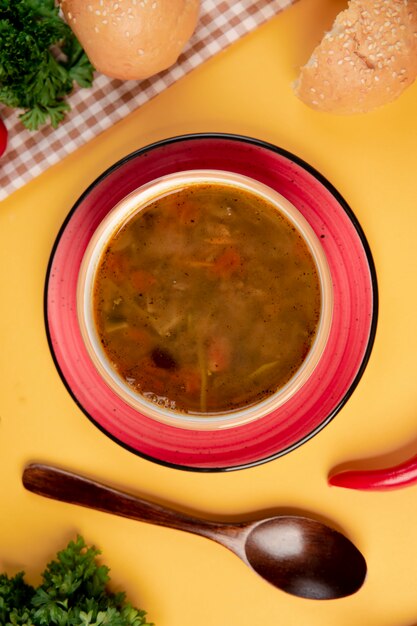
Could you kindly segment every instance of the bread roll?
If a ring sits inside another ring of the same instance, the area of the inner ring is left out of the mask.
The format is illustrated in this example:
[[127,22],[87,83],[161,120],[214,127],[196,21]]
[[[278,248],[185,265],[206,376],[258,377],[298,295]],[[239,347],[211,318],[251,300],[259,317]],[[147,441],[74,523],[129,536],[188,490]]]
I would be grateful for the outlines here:
[[91,62],[97,70],[111,77],[122,79],[145,79],[169,67],[174,64],[194,30],[198,19],[200,2],[196,0],[61,0],[61,7],[66,20],[80,42]]
[[417,0],[350,0],[348,7],[338,15],[331,31],[327,33],[314,51],[309,61],[301,70],[299,79],[295,85],[295,93],[300,99],[313,108],[323,111],[341,114],[363,113],[396,99],[417,77]]

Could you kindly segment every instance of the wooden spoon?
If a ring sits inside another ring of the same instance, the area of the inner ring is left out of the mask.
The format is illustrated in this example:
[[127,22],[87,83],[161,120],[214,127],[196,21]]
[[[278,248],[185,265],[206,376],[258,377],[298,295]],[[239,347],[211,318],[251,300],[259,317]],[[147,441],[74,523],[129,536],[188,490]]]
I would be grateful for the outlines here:
[[365,559],[356,547],[345,536],[318,521],[304,517],[291,515],[279,516],[235,523],[215,522],[198,518],[152,503],[81,476],[48,465],[32,464],[24,468],[23,483],[28,490],[44,496],[137,520],[193,533],[214,540],[231,550],[259,575],[276,587],[296,596],[313,599],[334,599],[351,595],[363,585],[367,569]]

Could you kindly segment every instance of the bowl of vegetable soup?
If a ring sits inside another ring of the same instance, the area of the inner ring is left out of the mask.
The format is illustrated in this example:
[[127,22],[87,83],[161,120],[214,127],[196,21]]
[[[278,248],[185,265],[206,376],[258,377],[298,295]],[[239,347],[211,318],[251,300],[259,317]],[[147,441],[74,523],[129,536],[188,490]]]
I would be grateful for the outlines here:
[[[50,255],[45,284],[45,327],[52,358],[61,379],[76,406],[105,435],[134,454],[171,468],[202,472],[230,471],[247,468],[279,458],[309,441],[337,416],[361,381],[372,353],[378,317],[378,286],[370,246],[354,212],[331,182],[306,161],[282,148],[257,138],[221,133],[200,133],[167,138],[137,149],[103,171],[77,199],[60,228]],[[286,383],[277,366],[287,348],[288,319],[295,320],[284,284],[294,274],[280,265],[279,256],[296,258],[312,267],[305,343],[298,341],[288,357],[294,370]],[[225,174],[229,180],[185,180],[177,187],[180,177],[199,170]],[[295,231],[277,239],[277,211]],[[126,253],[135,239],[141,241],[143,258],[140,264]],[[148,204],[138,210],[138,223],[134,215],[139,195],[150,186]],[[156,190],[156,181],[173,176],[164,192]],[[327,338],[325,328],[324,316],[332,317]],[[110,214],[107,233],[98,241]],[[150,205],[161,196],[164,201],[150,209]],[[240,175],[250,187],[237,185]],[[137,389],[152,382],[154,388]],[[114,293],[119,283],[124,293]],[[132,285],[123,285],[127,275]],[[280,319],[279,310],[289,315]],[[133,322],[132,310],[140,321]],[[317,308],[320,290],[320,315]]]
[[326,347],[333,315],[333,289],[327,258],[317,235],[299,210],[275,189],[246,175],[218,169],[195,169],[167,174],[138,187],[116,203],[96,228],[84,253],[78,278],[77,293],[77,315],[82,338],[91,361],[106,385],[127,404],[150,419],[182,429],[212,430],[236,427],[261,418],[287,403],[310,379]]

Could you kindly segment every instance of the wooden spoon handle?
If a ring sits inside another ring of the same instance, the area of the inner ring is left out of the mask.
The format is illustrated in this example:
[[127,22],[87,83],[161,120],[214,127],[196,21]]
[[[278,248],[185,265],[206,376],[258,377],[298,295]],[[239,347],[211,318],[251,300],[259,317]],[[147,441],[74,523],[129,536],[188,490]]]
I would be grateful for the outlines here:
[[186,531],[207,537],[223,543],[220,536],[222,524],[217,524],[204,520],[186,515],[180,512],[150,502],[79,475],[51,466],[40,464],[31,464],[24,469],[23,476],[23,483],[26,489],[37,494],[61,501],[79,505],[133,519],[175,529]]

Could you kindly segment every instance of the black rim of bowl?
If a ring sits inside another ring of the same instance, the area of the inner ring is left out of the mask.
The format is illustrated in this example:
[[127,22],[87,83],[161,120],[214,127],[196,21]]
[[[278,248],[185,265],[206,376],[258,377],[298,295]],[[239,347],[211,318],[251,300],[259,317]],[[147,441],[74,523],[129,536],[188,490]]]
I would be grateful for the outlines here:
[[[47,268],[44,291],[44,319],[47,338],[51,355],[56,368],[65,387],[75,403],[89,420],[103,433],[113,441],[127,450],[145,459],[169,468],[195,472],[212,473],[233,471],[251,468],[271,461],[287,454],[309,441],[330,423],[348,401],[356,388],[368,364],[374,343],[376,332],[378,316],[378,288],[376,270],[371,251],[364,232],[353,211],[338,191],[323,175],[307,162],[292,153],[269,142],[243,135],[230,133],[202,132],[175,136],[151,143],[127,155],[109,167],[92,182],[77,200],[67,215],[59,230],[52,248]],[[306,435],[286,448],[270,455],[246,463],[223,467],[204,467],[183,465],[169,462],[148,455],[126,444],[110,433],[95,420],[79,401],[64,376],[55,354],[49,329],[47,305],[48,297],[48,289],[52,265],[56,250],[67,225],[75,211],[89,193],[108,176],[121,167],[127,162],[143,154],[161,147],[180,142],[198,140],[204,139],[221,139],[254,145],[276,153],[294,162],[316,178],[333,196],[348,216],[358,235],[365,253],[371,277],[373,303],[372,318],[367,346],[361,363],[356,374],[344,396],[322,422]]]

